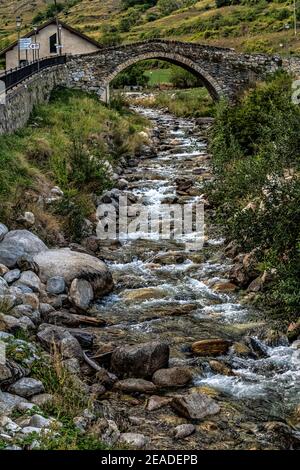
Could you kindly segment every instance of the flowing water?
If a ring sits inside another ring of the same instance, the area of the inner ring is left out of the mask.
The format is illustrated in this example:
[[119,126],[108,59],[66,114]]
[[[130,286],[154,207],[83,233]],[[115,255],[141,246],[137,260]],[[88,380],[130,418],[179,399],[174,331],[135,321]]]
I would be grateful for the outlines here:
[[[278,335],[276,342],[267,341],[270,326],[262,313],[241,302],[238,294],[215,289],[216,285],[227,281],[232,261],[224,256],[224,241],[213,221],[213,212],[207,208],[204,248],[196,250],[188,250],[184,239],[160,240],[156,232],[146,239],[143,234],[103,247],[102,256],[110,266],[116,285],[114,292],[97,305],[99,316],[107,320],[110,325],[98,332],[98,347],[101,352],[126,343],[140,343],[153,340],[168,341],[171,351],[170,365],[185,365],[192,368],[194,377],[191,386],[165,394],[189,393],[192,388],[211,395],[221,406],[221,413],[197,424],[197,432],[183,441],[173,441],[172,434],[173,427],[188,420],[178,417],[168,406],[150,413],[145,410],[146,397],[111,394],[109,404],[111,414],[117,413],[122,416],[125,430],[144,433],[151,438],[151,448],[222,449],[258,449],[299,447],[299,415],[295,419],[295,411],[299,413],[300,395],[300,353],[299,344],[289,345],[284,335]],[[154,208],[165,202],[188,203],[204,202],[203,189],[204,182],[212,178],[206,135],[209,123],[204,120],[202,124],[185,119],[176,118],[160,111],[139,108],[135,110],[153,122],[152,138],[158,153],[140,159],[137,167],[126,169],[124,176],[130,184],[124,193],[134,195],[139,202]],[[232,371],[230,375],[215,372],[209,364],[210,358],[192,356],[190,348],[194,340],[220,338],[252,346],[250,354],[244,355],[233,347],[226,356],[215,358]],[[178,189],[178,178],[193,180],[193,185],[186,190]]]

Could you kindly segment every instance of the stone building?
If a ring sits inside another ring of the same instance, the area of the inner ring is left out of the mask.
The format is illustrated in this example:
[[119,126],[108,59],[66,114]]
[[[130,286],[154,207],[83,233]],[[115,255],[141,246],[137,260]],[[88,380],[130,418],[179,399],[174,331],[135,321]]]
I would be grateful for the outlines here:
[[[37,42],[40,46],[39,51],[25,50],[20,50],[20,58],[21,64],[37,59],[38,55],[40,59],[51,56],[56,56],[59,52],[58,44],[62,44],[61,53],[74,55],[94,52],[100,49],[102,46],[92,39],[66,24],[60,21],[59,23],[60,27],[58,32],[56,21],[57,20],[53,19],[38,27],[36,31],[31,31],[22,38],[31,38],[32,42]],[[0,52],[0,57],[5,58],[6,68],[8,70],[14,68],[18,65],[18,43],[16,41]]]

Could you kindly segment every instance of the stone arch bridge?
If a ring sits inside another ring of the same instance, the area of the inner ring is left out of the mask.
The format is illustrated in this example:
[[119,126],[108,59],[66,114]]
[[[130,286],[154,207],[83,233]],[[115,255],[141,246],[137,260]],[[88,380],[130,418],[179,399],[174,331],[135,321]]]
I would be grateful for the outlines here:
[[152,40],[143,42],[106,48],[91,54],[72,57],[67,63],[69,74],[69,86],[97,92],[103,101],[109,102],[109,84],[117,74],[131,65],[145,59],[161,59],[183,67],[199,77],[214,99],[218,99],[223,96],[231,100],[240,92],[256,81],[264,78],[267,74],[275,71],[282,66],[282,59],[278,56],[259,54],[254,55],[237,53],[232,49],[228,49],[198,44],[164,40]]
[[[57,56],[25,67],[17,70],[8,75],[4,74],[0,75],[0,134],[13,132],[26,124],[35,105],[46,102],[49,98],[53,89],[58,86],[71,87],[96,92],[102,101],[109,102],[109,85],[116,75],[131,65],[145,59],[161,59],[183,67],[199,77],[215,100],[226,96],[231,102],[240,93],[255,82],[264,79],[266,75],[282,68],[299,77],[300,73],[300,57],[282,58],[278,55],[254,54],[245,54],[237,53],[232,49],[228,49],[199,44],[165,40],[152,40],[148,41],[99,49],[96,53],[74,56]],[[12,86],[1,91],[1,85],[12,82]]]

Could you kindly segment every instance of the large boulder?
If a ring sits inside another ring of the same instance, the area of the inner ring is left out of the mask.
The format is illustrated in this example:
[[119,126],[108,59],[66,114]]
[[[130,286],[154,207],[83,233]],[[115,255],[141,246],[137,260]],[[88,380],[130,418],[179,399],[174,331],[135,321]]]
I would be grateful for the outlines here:
[[15,267],[18,259],[23,256],[33,256],[39,253],[44,252],[48,250],[47,246],[35,235],[27,230],[15,230],[7,233],[4,238],[0,243],[0,263],[10,268]]
[[128,377],[133,377],[144,378],[151,377],[157,370],[168,367],[169,355],[169,347],[166,343],[160,342],[150,342],[129,346],[127,345],[116,348],[112,354],[111,363],[112,368],[117,375]]
[[189,419],[202,419],[208,416],[216,414],[220,411],[219,405],[211,398],[203,394],[199,393],[193,393],[183,396],[178,396],[174,397],[171,404],[174,409],[182,416]]
[[51,278],[59,276],[63,278],[69,287],[74,279],[83,279],[89,282],[92,286],[94,293],[94,297],[98,298],[106,294],[112,290],[113,286],[113,282],[111,274],[104,262],[90,255],[83,253],[71,251],[70,249],[67,248],[63,249],[55,249],[42,252],[38,254],[33,258],[39,267],[41,280],[45,283]]

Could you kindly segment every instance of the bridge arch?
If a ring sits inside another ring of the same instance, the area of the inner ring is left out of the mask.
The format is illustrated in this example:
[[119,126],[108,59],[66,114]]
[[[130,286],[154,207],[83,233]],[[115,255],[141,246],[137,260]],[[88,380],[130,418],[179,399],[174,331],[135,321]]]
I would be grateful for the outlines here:
[[221,86],[218,83],[212,76],[195,62],[192,60],[178,53],[159,52],[155,52],[142,53],[128,59],[120,63],[105,79],[107,87],[115,77],[124,70],[140,61],[152,59],[163,60],[183,68],[200,78],[204,85],[207,89],[213,99],[216,100],[220,99],[223,95]]

